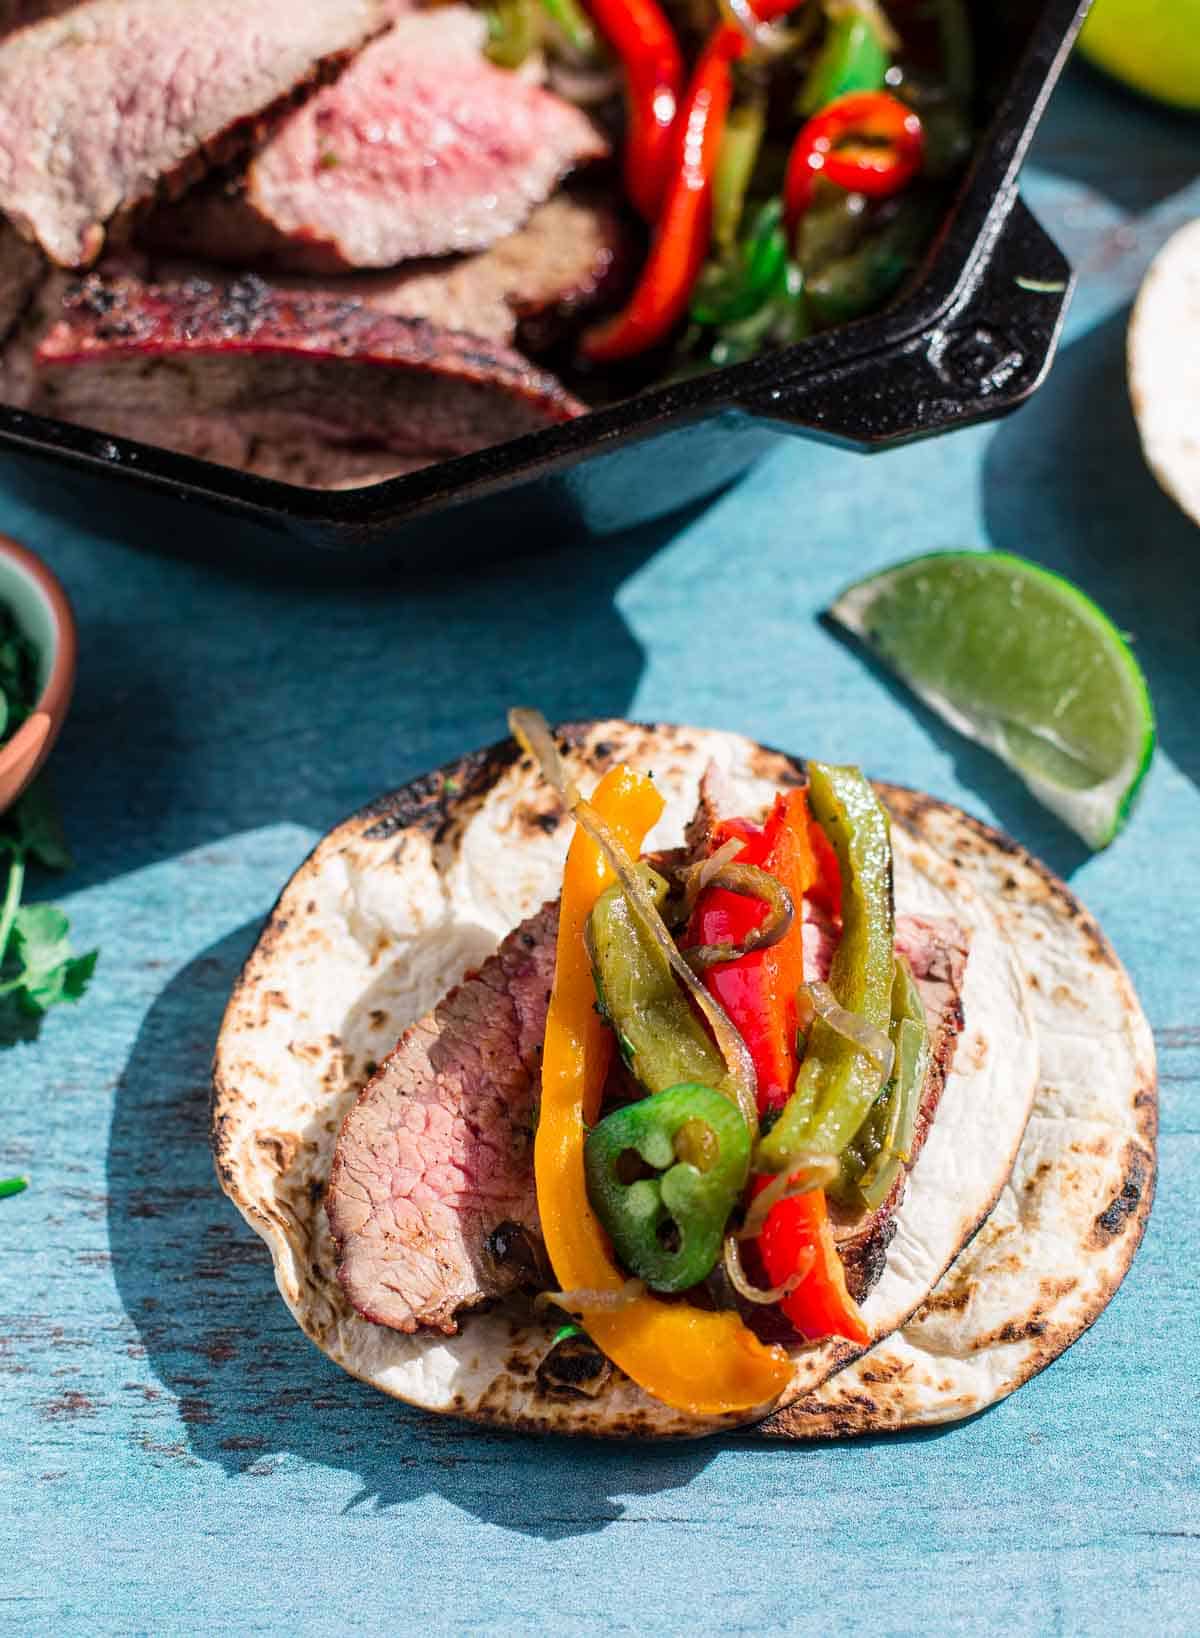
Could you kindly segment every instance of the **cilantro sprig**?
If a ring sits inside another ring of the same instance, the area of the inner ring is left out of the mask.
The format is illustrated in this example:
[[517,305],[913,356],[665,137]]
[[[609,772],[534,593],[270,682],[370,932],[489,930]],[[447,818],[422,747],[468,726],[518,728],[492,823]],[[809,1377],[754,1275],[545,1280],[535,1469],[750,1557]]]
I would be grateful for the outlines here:
[[[36,1021],[55,1004],[77,1001],[84,994],[96,965],[97,952],[76,956],[70,945],[68,919],[61,910],[46,904],[23,905],[28,866],[31,862],[54,871],[68,870],[72,862],[56,808],[43,781],[36,781],[0,820],[0,1010],[11,1016],[11,1008]],[[36,649],[18,626],[10,610],[0,604],[0,744],[11,738],[35,707],[38,693],[38,659]],[[0,1023],[0,1042],[9,1039],[13,1032]]]
[[51,904],[21,904],[30,860],[52,870],[67,870],[71,862],[58,818],[43,784],[36,782],[0,822],[0,859],[7,855],[7,874],[0,903],[0,999],[11,998],[22,1012],[37,1019],[57,1003],[77,1001],[84,994],[96,965],[98,951],[75,956],[70,943],[68,917]]

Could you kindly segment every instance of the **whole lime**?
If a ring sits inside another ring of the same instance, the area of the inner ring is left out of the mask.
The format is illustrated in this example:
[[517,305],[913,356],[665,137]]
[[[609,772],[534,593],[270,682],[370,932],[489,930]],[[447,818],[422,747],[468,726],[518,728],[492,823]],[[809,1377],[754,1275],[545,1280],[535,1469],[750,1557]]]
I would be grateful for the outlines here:
[[1200,110],[1200,0],[1097,0],[1080,35],[1080,49],[1093,63],[1145,94],[1183,109]]

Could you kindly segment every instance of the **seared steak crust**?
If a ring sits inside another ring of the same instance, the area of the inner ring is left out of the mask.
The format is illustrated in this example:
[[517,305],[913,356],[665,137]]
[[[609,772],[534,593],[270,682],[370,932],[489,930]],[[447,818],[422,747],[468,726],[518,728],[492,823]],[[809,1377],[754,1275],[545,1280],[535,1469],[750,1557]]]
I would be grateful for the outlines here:
[[351,1302],[368,1319],[409,1333],[422,1326],[453,1335],[458,1314],[509,1291],[526,1273],[524,1261],[500,1256],[494,1234],[503,1227],[518,1241],[520,1227],[538,1234],[532,1148],[541,1049],[554,965],[557,905],[548,905],[508,936],[497,952],[406,1033],[363,1091],[344,1122],[335,1154],[325,1206],[340,1256],[338,1276]]
[[186,183],[257,130],[255,120],[337,66],[387,20],[377,0],[312,0],[301,8],[286,0],[105,0],[88,0],[11,32],[0,41],[0,209],[53,260],[66,267],[89,265],[99,254],[109,219],[161,189]]
[[276,292],[251,277],[226,286],[199,279],[161,286],[91,275],[75,288],[38,347],[34,409],[114,434],[132,436],[189,453],[216,454],[240,465],[239,450],[251,441],[290,449],[305,440],[323,448],[384,451],[416,462],[464,453],[573,417],[584,409],[556,380],[506,347],[323,294]]
[[[406,317],[424,318],[438,326],[512,345],[520,323],[538,318],[538,334],[608,296],[622,280],[631,260],[628,230],[613,203],[595,194],[562,190],[534,210],[523,227],[476,254],[415,260],[391,270],[312,279],[278,274],[268,281],[275,288],[302,294],[320,293]],[[223,188],[202,191],[154,214],[143,226],[138,241],[169,256],[231,263],[244,268],[255,261],[244,235],[223,236],[221,207]]]
[[[531,1156],[540,1055],[553,972],[558,906],[549,905],[509,935],[494,957],[409,1030],[361,1094],[339,1135],[326,1206],[340,1257],[339,1278],[353,1305],[368,1319],[408,1332],[423,1327],[453,1334],[458,1314],[504,1295],[522,1282],[522,1264],[494,1258],[488,1244],[495,1231],[539,1233]],[[909,959],[926,1004],[934,1057],[922,1097],[912,1160],[917,1156],[936,1110],[962,1020],[959,995],[966,954],[964,936],[954,924],[900,917],[896,945]],[[907,1173],[878,1212],[842,1225],[839,1247],[854,1295],[862,1297],[881,1275]]]

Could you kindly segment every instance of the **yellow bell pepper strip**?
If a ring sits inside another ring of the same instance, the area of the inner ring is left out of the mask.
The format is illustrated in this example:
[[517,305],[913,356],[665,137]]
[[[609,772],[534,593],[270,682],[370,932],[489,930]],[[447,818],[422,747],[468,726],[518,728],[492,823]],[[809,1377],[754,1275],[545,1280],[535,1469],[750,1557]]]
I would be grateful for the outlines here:
[[[612,1036],[595,1011],[595,992],[584,937],[585,922],[598,897],[614,879],[598,847],[583,831],[576,831],[567,859],[561,900],[555,976],[543,1047],[542,1092],[535,1146],[535,1172],[539,1213],[547,1252],[560,1285],[567,1291],[620,1292],[627,1282],[586,1193],[584,1147],[587,1125],[596,1121],[613,1047]],[[682,1412],[701,1416],[749,1410],[772,1403],[791,1380],[791,1363],[781,1348],[764,1346],[733,1312],[713,1312],[644,1295],[613,1309],[581,1308],[578,1315],[597,1346],[647,1393]],[[635,859],[645,836],[662,812],[663,802],[650,780],[619,766],[604,776],[592,799],[593,805]]]

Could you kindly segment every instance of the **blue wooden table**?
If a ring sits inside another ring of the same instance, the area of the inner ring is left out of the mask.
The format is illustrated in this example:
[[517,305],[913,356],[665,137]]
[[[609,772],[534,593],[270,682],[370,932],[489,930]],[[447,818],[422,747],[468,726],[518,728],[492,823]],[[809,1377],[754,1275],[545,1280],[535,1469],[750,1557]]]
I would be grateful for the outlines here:
[[[1200,127],[1138,105],[1079,71],[1058,92],[1026,181],[1027,196],[1079,267],[1080,285],[1061,357],[1039,397],[1009,421],[868,461],[788,442],[707,512],[637,535],[446,578],[324,590],[213,571],[125,547],[117,513],[86,535],[33,513],[0,482],[0,527],[42,548],[74,593],[83,637],[78,700],[54,763],[79,865],[58,890],[84,943],[103,950],[95,988],[80,1007],[51,1015],[39,1037],[0,1054],[0,1173],[28,1169],[33,1188],[0,1206],[0,1617],[22,1632],[779,1631],[1200,1631],[1200,1472],[1197,1289],[1200,1176],[1200,729],[1197,725],[1200,535],[1161,496],[1141,464],[1122,382],[1123,329],[1138,276],[1171,226],[1200,211]],[[1105,924],[1139,985],[1161,1049],[1163,1120],[1159,1200],[1133,1273],[1092,1333],[1017,1397],[968,1424],[930,1434],[808,1449],[761,1448],[745,1437],[674,1449],[586,1447],[483,1435],[406,1411],[339,1374],[294,1328],[274,1292],[266,1253],[216,1189],[205,1142],[206,1070],[223,1002],[263,911],[318,832],[370,796],[501,732],[506,704],[536,700],[551,717],[615,712],[724,725],[929,789],[1005,825],[1067,875]],[[1108,854],[1090,859],[1002,771],[891,693],[814,618],[845,579],[919,550],[981,543],[1028,553],[1077,578],[1135,635],[1160,713],[1161,747],[1135,822]]]

